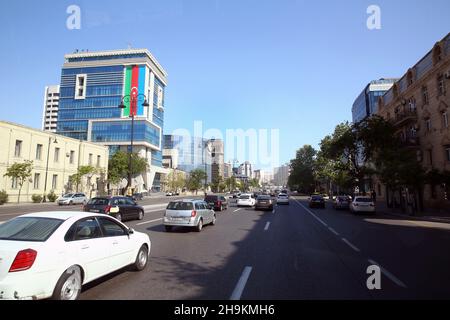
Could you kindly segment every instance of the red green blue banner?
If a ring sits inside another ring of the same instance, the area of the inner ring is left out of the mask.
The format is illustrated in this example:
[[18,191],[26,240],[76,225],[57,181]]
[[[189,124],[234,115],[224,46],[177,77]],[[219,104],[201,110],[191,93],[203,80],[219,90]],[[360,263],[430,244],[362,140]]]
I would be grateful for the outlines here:
[[140,66],[134,65],[132,66],[127,66],[125,70],[125,83],[124,94],[126,98],[124,100],[125,108],[123,112],[123,116],[128,116],[135,115],[140,116],[144,115],[144,108],[142,105],[144,101],[144,97],[142,96],[138,97],[139,94],[145,94],[146,65]]

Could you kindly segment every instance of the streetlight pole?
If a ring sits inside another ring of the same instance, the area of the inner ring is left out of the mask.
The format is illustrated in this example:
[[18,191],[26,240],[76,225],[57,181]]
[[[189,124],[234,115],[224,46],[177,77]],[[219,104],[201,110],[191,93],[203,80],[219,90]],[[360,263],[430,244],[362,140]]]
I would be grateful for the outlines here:
[[[46,203],[46,198],[47,182],[48,176],[49,158],[51,142],[52,137],[50,135],[49,137],[48,146],[46,164],[46,168],[44,186],[44,192],[42,202]],[[53,142],[54,144],[58,143],[56,137]]]
[[124,110],[126,107],[125,103],[129,103],[129,107],[130,111],[129,117],[131,117],[131,129],[130,148],[129,152],[128,175],[128,179],[126,187],[127,192],[131,188],[132,170],[132,161],[133,145],[134,139],[133,141],[134,131],[134,121],[135,115],[137,111],[137,103],[140,99],[144,99],[142,106],[145,107],[149,107],[149,102],[148,104],[147,98],[145,94],[138,94],[136,88],[133,88],[130,95],[126,95],[122,97],[121,102],[118,108]]

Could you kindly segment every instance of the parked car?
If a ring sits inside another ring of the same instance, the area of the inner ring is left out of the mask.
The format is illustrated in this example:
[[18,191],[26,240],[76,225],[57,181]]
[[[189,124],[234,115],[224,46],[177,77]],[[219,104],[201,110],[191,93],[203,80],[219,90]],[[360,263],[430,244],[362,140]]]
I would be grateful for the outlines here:
[[349,209],[350,203],[351,201],[349,197],[341,195],[336,197],[333,203],[333,208],[336,209]]
[[168,192],[167,191],[166,196],[173,196],[174,195],[173,192]]
[[262,210],[260,209],[267,210],[273,210],[273,208],[274,200],[269,196],[271,195],[260,195],[256,198],[255,209],[256,210]]
[[147,264],[151,248],[151,243],[147,234],[134,231],[115,219],[101,214],[87,213],[71,211],[67,212],[44,212],[21,215],[0,225],[0,250],[2,259],[0,263],[0,299],[38,299],[51,298],[59,300],[74,300],[78,298],[83,285],[121,268],[131,265],[136,270],[143,270]]
[[88,199],[84,193],[69,193],[65,194],[57,200],[58,205],[69,205],[82,204],[86,204],[88,201]]
[[350,203],[350,211],[354,213],[363,212],[371,213],[375,213],[375,205],[372,198],[370,197],[360,196],[356,196],[354,200]]
[[120,196],[110,197],[107,196],[103,197],[95,197],[88,201],[87,205],[84,205],[83,210],[87,212],[101,213],[110,215],[120,221],[130,220],[135,219],[142,220],[144,216],[144,208],[136,203],[133,199],[129,197]]
[[284,193],[280,193],[279,195],[278,193],[277,200],[277,204],[285,204],[289,205],[290,201],[289,203],[289,197],[288,195]]
[[317,207],[321,208],[325,208],[325,199],[320,195],[311,195],[311,196],[309,199],[309,207],[312,208]]
[[238,207],[243,206],[247,206],[251,207],[255,205],[256,201],[255,198],[252,197],[252,194],[241,194],[237,200],[237,205]]
[[182,200],[172,201],[167,205],[163,219],[163,223],[166,231],[171,231],[174,226],[194,227],[197,232],[201,231],[204,225],[209,224],[216,225],[216,215],[214,211],[211,207],[209,207],[205,201],[192,199],[184,199]]
[[217,195],[206,195],[204,200],[208,205],[213,207],[215,211],[216,210],[221,211],[228,208],[228,203],[227,199],[223,196]]

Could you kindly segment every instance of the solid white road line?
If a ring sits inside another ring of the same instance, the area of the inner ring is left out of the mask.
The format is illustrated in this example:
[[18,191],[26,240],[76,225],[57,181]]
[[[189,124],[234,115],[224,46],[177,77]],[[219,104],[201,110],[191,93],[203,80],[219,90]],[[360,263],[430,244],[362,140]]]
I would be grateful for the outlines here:
[[317,220],[323,225],[326,227],[328,227],[328,226],[325,222],[315,215],[312,211],[307,208],[301,203],[296,199],[294,199],[295,201],[309,213]]
[[163,218],[160,218],[156,219],[140,223],[136,224],[137,225],[141,225],[151,223],[158,221],[163,220]]
[[236,209],[232,212],[236,212],[241,210],[243,208],[238,208],[240,209]]
[[331,232],[337,236],[339,236],[339,233],[332,228],[330,227],[327,228],[331,231]]
[[252,270],[252,267],[250,266],[246,266],[244,269],[242,274],[230,298],[230,300],[240,300],[242,294],[248,279]]
[[355,246],[345,238],[341,238],[343,242],[344,242],[355,251],[358,252],[360,252],[360,249]]
[[407,288],[407,286],[401,281],[391,273],[384,268],[375,261],[371,259],[367,259],[369,260],[367,261],[373,265],[377,265],[385,276],[386,276],[392,281],[399,286],[405,288]]
[[267,222],[265,226],[264,231],[267,231],[269,229],[270,223],[271,222]]

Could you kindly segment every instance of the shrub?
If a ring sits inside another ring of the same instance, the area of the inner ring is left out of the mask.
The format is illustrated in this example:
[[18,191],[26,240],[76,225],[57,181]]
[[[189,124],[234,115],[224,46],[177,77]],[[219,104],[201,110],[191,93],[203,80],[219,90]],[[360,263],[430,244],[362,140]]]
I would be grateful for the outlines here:
[[38,194],[34,194],[33,193],[32,198],[33,203],[40,203],[42,200],[42,196]]
[[0,205],[2,205],[7,202],[8,202],[8,195],[5,190],[1,190],[3,191],[0,191]]
[[49,193],[48,192],[47,198],[49,202],[55,202],[58,196],[55,194],[53,190]]

